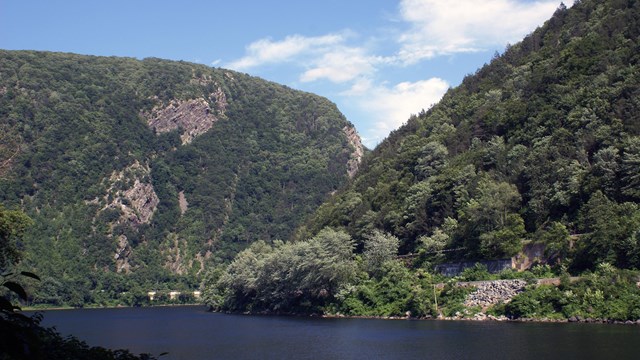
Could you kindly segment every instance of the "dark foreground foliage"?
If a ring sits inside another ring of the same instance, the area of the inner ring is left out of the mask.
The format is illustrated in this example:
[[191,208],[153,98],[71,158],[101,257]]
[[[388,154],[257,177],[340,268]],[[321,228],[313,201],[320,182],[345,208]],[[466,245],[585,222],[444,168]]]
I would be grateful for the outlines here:
[[136,356],[125,350],[110,350],[99,347],[90,347],[85,343],[72,336],[64,337],[54,329],[40,326],[42,315],[37,314],[29,318],[20,312],[20,307],[14,304],[15,300],[27,301],[28,295],[22,284],[26,281],[41,281],[40,277],[33,273],[24,271],[18,272],[8,270],[15,267],[23,255],[19,250],[19,244],[28,226],[32,225],[32,220],[20,211],[4,209],[0,204],[0,360],[38,360],[53,359],[60,360],[69,359],[88,360],[92,359],[103,360],[131,360],[138,359],[143,360],[156,358],[146,354]]
[[157,359],[149,354],[134,355],[126,350],[111,350],[99,347],[92,347],[72,336],[64,337],[54,329],[39,326],[41,316],[28,317],[19,313],[12,313],[1,310],[0,315],[0,360],[19,360],[23,359],[36,360],[142,360]]

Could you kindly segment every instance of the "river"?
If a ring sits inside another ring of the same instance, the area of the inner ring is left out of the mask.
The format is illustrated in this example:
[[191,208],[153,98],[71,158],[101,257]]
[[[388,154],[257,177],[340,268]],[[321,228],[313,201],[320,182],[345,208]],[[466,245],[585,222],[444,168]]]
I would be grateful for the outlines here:
[[43,326],[54,326],[64,335],[72,334],[93,346],[97,345],[114,349],[125,348],[135,353],[169,354],[160,358],[165,360],[192,359],[477,359],[635,359],[639,358],[640,326],[560,323],[511,323],[459,321],[351,319],[233,315],[209,313],[201,306],[64,310],[44,311]]

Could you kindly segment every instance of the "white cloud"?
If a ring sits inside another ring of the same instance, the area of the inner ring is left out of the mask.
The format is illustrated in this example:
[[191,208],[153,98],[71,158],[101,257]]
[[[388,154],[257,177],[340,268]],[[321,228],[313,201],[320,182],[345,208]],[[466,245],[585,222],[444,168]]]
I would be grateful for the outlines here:
[[455,1],[441,0],[403,0],[399,7],[401,19],[411,24],[411,29],[400,36],[399,41],[401,45],[399,56],[407,65],[439,55],[474,51],[488,47],[504,46],[509,42],[516,42],[540,25],[553,14],[560,2],[556,0],[543,0],[532,2],[509,0],[459,0]]
[[373,125],[368,129],[359,129],[365,138],[365,146],[373,147],[392,130],[396,129],[406,122],[412,113],[415,114],[422,109],[426,109],[439,101],[450,86],[447,82],[439,78],[430,79],[413,82],[402,82],[392,87],[388,87],[383,85],[373,86],[368,81],[360,81],[348,92],[342,95],[353,97],[353,101],[371,117],[369,122]]
[[[335,86],[329,92],[338,95],[345,106],[354,109],[362,119],[352,119],[365,139],[365,144],[370,147],[374,146],[391,131],[402,125],[411,115],[438,102],[449,86],[446,81],[436,77],[426,80],[419,76],[409,77],[407,82],[399,83],[395,76],[400,73],[406,74],[410,66],[437,56],[473,51],[500,49],[510,42],[516,42],[529,33],[551,16],[561,0],[538,0],[534,1],[516,0],[401,0],[398,9],[398,22],[394,23],[393,29],[385,29],[383,37],[365,36],[349,30],[312,37],[300,35],[291,35],[279,40],[264,38],[247,45],[245,56],[223,66],[238,70],[251,69],[259,75],[260,66],[268,64],[283,64],[282,69],[288,76],[295,74],[300,83],[309,83],[327,80],[322,86]],[[407,30],[400,30],[398,23],[407,26]],[[379,50],[392,55],[382,56]]]
[[307,82],[325,79],[335,83],[341,83],[353,80],[364,75],[371,75],[375,70],[376,63],[381,59],[367,55],[365,49],[361,48],[340,46],[325,53],[318,59],[313,61],[312,68],[304,72],[300,78],[301,82]]
[[331,34],[317,37],[307,37],[299,35],[291,35],[280,41],[274,41],[270,39],[261,39],[250,44],[246,49],[247,55],[225,66],[232,69],[239,70],[243,70],[269,63],[278,63],[290,61],[298,56],[311,52],[317,52],[328,46],[334,46],[345,41],[345,34]]

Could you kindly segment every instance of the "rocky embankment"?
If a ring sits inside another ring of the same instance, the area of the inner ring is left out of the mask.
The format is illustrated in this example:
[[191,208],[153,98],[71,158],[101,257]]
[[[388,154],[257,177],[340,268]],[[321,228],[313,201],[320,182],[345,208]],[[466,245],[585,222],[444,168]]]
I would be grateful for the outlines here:
[[479,307],[484,311],[489,307],[499,303],[508,303],[514,296],[523,291],[528,282],[518,279],[513,280],[476,281],[476,282],[460,283],[460,286],[472,286],[476,288],[476,290],[468,295],[464,303],[465,307]]
[[518,279],[512,280],[502,280],[484,281],[462,282],[458,283],[457,286],[466,287],[475,287],[474,291],[468,294],[464,302],[465,310],[461,312],[457,312],[454,316],[448,317],[439,316],[438,319],[451,320],[477,320],[482,321],[486,320],[501,321],[509,320],[504,316],[495,316],[486,314],[485,311],[490,307],[499,303],[508,303],[514,296],[523,291],[528,282]]

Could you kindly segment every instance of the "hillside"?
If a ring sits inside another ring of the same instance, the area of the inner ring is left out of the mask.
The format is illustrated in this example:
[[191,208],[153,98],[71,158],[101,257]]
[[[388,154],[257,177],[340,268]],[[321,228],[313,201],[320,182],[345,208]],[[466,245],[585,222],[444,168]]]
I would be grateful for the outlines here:
[[361,243],[369,230],[378,228],[401,239],[400,253],[424,253],[431,264],[449,260],[477,260],[509,257],[518,253],[526,241],[547,244],[547,256],[565,259],[564,265],[576,270],[591,268],[597,263],[608,262],[619,267],[640,268],[640,140],[640,43],[640,4],[636,1],[586,1],[579,1],[570,9],[560,6],[551,19],[519,43],[511,46],[446,94],[439,104],[412,117],[365,158],[360,171],[349,187],[320,208],[302,231],[303,236],[316,233],[325,226],[344,228]]
[[354,128],[329,100],[235,72],[194,64],[153,59],[136,59],[25,51],[0,51],[0,201],[5,207],[23,209],[36,223],[24,236],[22,266],[45,276],[33,299],[37,302],[74,305],[105,302],[128,294],[126,302],[136,302],[151,289],[196,289],[204,267],[225,263],[254,240],[289,239],[294,229],[353,174],[359,165],[362,147]]
[[[295,234],[300,241],[270,244],[259,241],[240,253],[226,269],[209,273],[203,299],[214,309],[229,311],[411,317],[490,318],[486,315],[516,318],[634,322],[639,320],[640,289],[637,285],[640,265],[640,69],[640,1],[583,0],[568,9],[562,4],[551,19],[519,43],[511,46],[444,96],[440,103],[414,117],[364,157],[361,168],[351,182],[319,208]],[[451,279],[436,271],[436,264],[463,261],[472,265]],[[522,260],[525,249],[542,249],[528,260],[536,265],[524,273],[513,269],[512,256]],[[492,275],[478,261],[507,258],[509,266]],[[459,286],[458,281],[491,280],[525,279],[479,285]],[[491,305],[487,305],[482,286],[490,287]],[[534,278],[553,278],[538,284]]]

